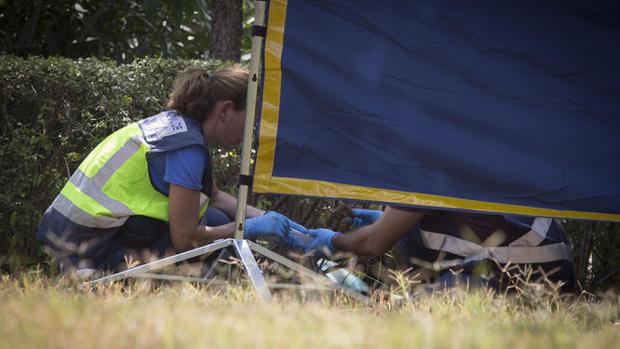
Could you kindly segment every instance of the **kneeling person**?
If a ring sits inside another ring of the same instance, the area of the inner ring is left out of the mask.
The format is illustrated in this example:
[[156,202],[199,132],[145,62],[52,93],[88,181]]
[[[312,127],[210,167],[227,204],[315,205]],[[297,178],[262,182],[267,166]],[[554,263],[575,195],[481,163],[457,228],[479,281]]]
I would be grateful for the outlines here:
[[[173,254],[234,235],[234,223],[229,221],[236,211],[236,198],[218,189],[213,179],[208,146],[213,145],[228,149],[241,143],[246,116],[245,106],[248,72],[239,66],[231,66],[211,74],[199,67],[189,69],[177,80],[170,96],[167,110],[124,127],[107,137],[83,161],[43,216],[36,238],[47,246],[62,269],[85,268],[115,270],[122,269],[127,256],[140,257],[145,251],[160,257],[169,249]],[[283,238],[288,229],[288,219],[274,212],[266,213],[248,205],[245,232],[248,239],[271,234]]]

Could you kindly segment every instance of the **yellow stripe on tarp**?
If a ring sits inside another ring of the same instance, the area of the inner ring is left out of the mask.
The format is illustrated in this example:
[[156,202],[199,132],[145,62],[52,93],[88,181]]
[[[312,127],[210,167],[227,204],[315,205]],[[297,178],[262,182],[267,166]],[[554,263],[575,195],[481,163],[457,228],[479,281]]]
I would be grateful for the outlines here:
[[559,210],[481,201],[443,196],[408,192],[350,185],[324,181],[279,177],[271,176],[269,184],[269,192],[283,194],[366,201],[385,202],[409,205],[454,209],[460,209],[493,213],[518,214],[533,216],[610,221],[620,222],[620,215],[594,212]]
[[272,176],[275,152],[280,100],[281,76],[281,60],[283,44],[287,4],[287,0],[271,0],[269,7],[269,12],[267,30],[267,35],[265,45],[265,75],[263,83],[263,96],[259,138],[260,140],[260,146],[258,150],[255,170],[253,187],[255,191],[267,192],[271,191],[270,186],[270,180]]

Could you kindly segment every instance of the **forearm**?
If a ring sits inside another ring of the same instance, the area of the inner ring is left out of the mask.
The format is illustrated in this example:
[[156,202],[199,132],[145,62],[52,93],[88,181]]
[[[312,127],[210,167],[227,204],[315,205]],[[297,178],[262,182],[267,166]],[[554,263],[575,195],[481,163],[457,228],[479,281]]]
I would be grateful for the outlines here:
[[[211,206],[219,209],[223,211],[232,217],[236,217],[237,198],[226,192],[219,191],[212,201]],[[247,205],[246,212],[246,217],[250,218],[262,215],[265,212],[250,205]]]
[[265,210],[261,210],[253,206],[249,205],[247,205],[246,213],[246,217],[250,218],[253,217],[261,216],[261,215],[265,214]]
[[178,251],[180,252],[208,244],[219,239],[232,238],[234,235],[234,222],[213,227],[198,225],[190,232],[183,234],[178,234],[176,239],[173,239],[173,244]]
[[367,225],[348,234],[335,235],[331,242],[337,250],[351,252],[363,256],[375,256],[380,255],[388,251],[391,246],[384,243],[381,239],[377,239],[376,227],[373,225]]
[[[183,251],[207,244],[215,240],[225,238],[231,238],[234,234],[234,222],[217,226],[211,227],[198,224],[199,208],[199,192],[172,184],[170,185],[169,206],[169,220],[171,239],[173,246],[179,251]],[[228,194],[214,190],[213,202],[214,206],[233,216],[235,215],[235,211],[236,199]]]
[[380,255],[388,251],[404,236],[415,227],[422,218],[425,213],[418,212],[389,207],[387,207],[381,217],[374,223],[363,227],[348,234],[337,235],[332,239],[332,243],[337,250],[352,252],[361,255]]

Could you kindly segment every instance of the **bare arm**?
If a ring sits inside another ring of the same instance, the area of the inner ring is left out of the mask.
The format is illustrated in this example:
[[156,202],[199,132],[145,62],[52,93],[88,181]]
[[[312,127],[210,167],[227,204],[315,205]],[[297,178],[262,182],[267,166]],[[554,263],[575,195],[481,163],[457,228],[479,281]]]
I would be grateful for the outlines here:
[[[223,211],[233,218],[236,214],[237,199],[230,194],[226,192],[222,191],[214,184],[213,186],[212,195],[210,203],[210,206],[217,208]],[[258,216],[263,215],[265,212],[254,207],[250,205],[247,205],[246,213],[246,217],[250,218]]]
[[335,248],[342,251],[349,251],[361,255],[380,255],[388,251],[421,220],[425,213],[423,213],[396,208],[391,207],[387,207],[380,219],[372,224],[362,227],[348,234],[344,234],[335,236],[332,241]]
[[169,201],[169,221],[172,244],[179,251],[184,251],[199,246],[204,245],[218,239],[233,237],[234,233],[234,222],[215,227],[211,227],[203,226],[198,224],[200,207],[200,192],[172,184],[170,184]]

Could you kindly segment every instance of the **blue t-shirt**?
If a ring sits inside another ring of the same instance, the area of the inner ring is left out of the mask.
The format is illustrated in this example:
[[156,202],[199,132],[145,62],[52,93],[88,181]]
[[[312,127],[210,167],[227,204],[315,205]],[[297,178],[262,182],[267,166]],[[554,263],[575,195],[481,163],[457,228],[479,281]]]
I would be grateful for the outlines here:
[[202,182],[206,166],[211,166],[206,151],[202,146],[194,145],[171,151],[158,153],[151,153],[148,160],[150,178],[153,185],[160,192],[167,196],[169,193],[169,184],[174,184],[188,189],[197,190],[203,189]]

